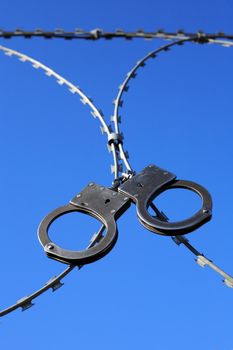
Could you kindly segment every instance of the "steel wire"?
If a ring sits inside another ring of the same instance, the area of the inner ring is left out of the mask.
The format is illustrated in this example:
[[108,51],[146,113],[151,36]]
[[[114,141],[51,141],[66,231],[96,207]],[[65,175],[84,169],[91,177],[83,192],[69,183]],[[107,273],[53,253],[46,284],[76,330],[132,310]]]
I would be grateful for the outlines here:
[[127,39],[125,40],[138,39],[152,40],[154,39],[169,40],[173,40],[189,38],[196,37],[197,35],[218,36],[223,36],[228,39],[233,39],[233,35],[227,35],[222,32],[214,33],[204,33],[201,29],[195,33],[191,32],[190,33],[180,29],[175,32],[168,32],[161,29],[149,32],[139,29],[138,30],[129,32],[122,29],[117,29],[114,31],[105,31],[100,28],[95,28],[88,31],[78,28],[73,31],[64,31],[63,29],[59,28],[50,31],[39,28],[29,31],[18,28],[14,30],[6,30],[0,29],[0,37],[7,39],[18,37],[22,37],[28,39],[35,37],[42,37],[46,39],[65,39],[70,40],[74,39],[85,40],[95,40],[104,39],[108,40],[113,39]]
[[[125,79],[121,85],[120,85],[118,94],[115,100],[114,114],[111,119],[114,124],[115,132],[120,134],[119,125],[119,120],[122,120],[119,117],[119,107],[123,105],[123,101],[122,99],[123,93],[128,91],[129,86],[128,85],[131,80],[135,78],[137,73],[138,69],[144,67],[146,61],[152,58],[155,58],[159,53],[169,51],[173,46],[182,45],[188,42],[193,42],[193,41],[197,43],[201,42],[201,44],[211,43],[219,44],[225,47],[233,46],[233,42],[225,42],[225,40],[215,40],[215,38],[225,38],[224,35],[217,36],[210,35],[212,36],[205,35],[203,36],[197,35],[191,38],[186,38],[179,40],[173,41],[173,42],[156,49],[148,54],[138,61],[134,67],[128,72]],[[219,274],[224,278],[223,282],[229,287],[233,288],[233,277],[225,272],[203,254],[198,251],[195,247],[191,245],[187,239],[183,236],[177,236],[175,237],[171,237],[173,241],[178,245],[182,244],[197,257],[196,262],[202,267],[207,265],[212,269]],[[126,157],[123,145],[123,141],[119,144],[121,158],[127,170],[133,173],[133,169],[129,163],[128,158],[128,151]],[[152,208],[160,219],[168,221],[167,216],[159,211],[153,203],[150,204]]]
[[[39,61],[34,59],[31,57],[20,52],[1,45],[0,46],[0,51],[2,51],[8,56],[14,56],[18,58],[22,62],[27,62],[31,63],[32,67],[36,69],[42,69],[48,77],[54,77],[59,85],[64,85],[68,88],[71,93],[80,95],[80,100],[85,106],[86,104],[91,108],[91,113],[94,118],[98,118],[101,124],[101,128],[102,134],[106,134],[109,139],[111,132],[111,125],[107,125],[107,124],[104,118],[103,112],[97,108],[92,99],[81,90],[81,88],[75,85],[50,68]],[[110,145],[108,145],[108,150],[112,152],[113,156],[114,164],[111,168],[113,173],[114,173],[116,178],[119,172],[119,168],[116,145],[113,143]]]
[[[114,113],[111,119],[114,125],[115,132],[118,134],[120,133],[119,126],[119,122],[122,119],[119,115],[119,108],[123,106],[123,94],[129,90],[129,82],[130,82],[137,77],[137,73],[139,69],[145,67],[146,63],[149,59],[154,59],[160,53],[169,51],[172,47],[182,45],[188,42],[192,42],[204,44],[217,44],[222,46],[227,47],[233,46],[233,42],[228,41],[224,40],[217,40],[217,38],[225,38],[230,39],[222,35],[197,35],[189,38],[185,38],[178,40],[172,42],[156,49],[150,52],[138,61],[133,67],[126,75],[126,77],[122,83],[120,84],[118,93],[116,98],[114,101]],[[129,156],[128,151],[125,153],[123,145],[124,136],[122,141],[119,145],[119,160],[122,160],[125,166],[127,171],[134,172],[129,162]],[[115,177],[120,176],[117,173]],[[124,135],[121,133],[122,137]]]
[[[88,104],[92,111],[92,115],[100,120],[102,127],[102,131],[109,135],[110,135],[110,128],[106,123],[102,112],[97,108],[93,102],[80,88],[76,86],[47,66],[36,60],[30,57],[19,52],[6,47],[0,45],[0,50],[4,52],[8,56],[15,56],[19,58],[23,62],[30,62],[35,69],[41,68],[45,72],[47,76],[56,78],[59,85],[66,85],[72,93],[77,93],[81,98],[81,102],[84,104]],[[70,266],[67,268],[57,276],[50,278],[48,282],[45,283],[43,287],[40,288],[28,296],[22,298],[17,301],[12,305],[1,311],[0,312],[0,317],[4,316],[9,313],[21,307],[23,311],[30,308],[34,305],[32,302],[33,300],[51,288],[54,291],[62,286],[61,280],[74,269],[75,266]],[[93,236],[87,249],[99,242],[102,237],[102,234],[106,226],[102,226],[98,232],[98,233]],[[111,147],[113,154],[114,159],[117,159],[116,154],[116,148],[114,144],[112,144]],[[80,269],[83,266],[79,266]]]
[[[127,85],[131,79],[136,77],[136,71],[141,67],[143,67],[148,59],[153,58],[159,53],[163,51],[167,51],[170,47],[190,41],[205,43],[213,43],[228,47],[233,46],[233,42],[227,41],[233,39],[233,35],[215,34],[205,34],[201,32],[197,34],[192,33],[188,34],[180,31],[176,33],[167,33],[159,31],[152,33],[146,33],[142,31],[128,33],[121,31],[113,33],[107,33],[100,30],[95,30],[88,32],[78,31],[74,33],[60,32],[27,32],[18,30],[13,32],[0,31],[0,37],[9,38],[16,36],[21,36],[27,38],[38,36],[48,38],[83,39],[87,39],[96,40],[102,38],[108,39],[117,37],[120,38],[124,37],[128,39],[134,38],[155,39],[165,39],[169,40],[180,39],[153,51],[141,59],[128,74],[126,78],[120,87],[117,97],[115,101],[114,114],[111,119],[114,124],[115,134],[119,134],[119,124],[120,118],[118,114],[119,108],[122,104],[122,96],[124,92],[128,90]],[[16,56],[23,62],[29,61],[34,68],[40,68],[45,71],[46,75],[55,77],[60,85],[66,85],[72,93],[77,93],[81,98],[82,104],[88,104],[92,111],[93,116],[98,118],[102,126],[102,131],[107,134],[108,138],[111,137],[111,127],[107,125],[102,112],[96,107],[91,99],[79,88],[40,62],[32,58],[17,51],[1,46],[0,50],[9,56]],[[16,303],[0,312],[1,317],[20,307],[24,310],[28,309],[33,305],[32,301],[37,297],[49,289],[56,290],[63,285],[61,281],[66,275],[74,269],[74,266],[68,266],[63,272],[49,280],[44,286],[28,296],[20,299]],[[224,279],[224,283],[229,287],[233,287],[233,278],[192,246],[187,239],[182,236],[171,237],[177,245],[183,244],[197,257],[196,262],[203,267],[207,265],[221,275]],[[114,165],[112,169],[116,181],[119,177],[119,172],[123,172],[123,177],[127,177],[121,169],[120,161],[123,161],[128,172],[134,172],[128,161],[128,154],[124,151],[123,144],[123,136],[122,141],[117,144],[113,142],[108,145],[109,150],[113,153]],[[100,241],[105,227],[103,225],[97,234],[94,235],[87,249]],[[152,203],[151,205],[157,215],[163,220],[168,219]],[[219,38],[223,38],[228,40],[219,40]]]

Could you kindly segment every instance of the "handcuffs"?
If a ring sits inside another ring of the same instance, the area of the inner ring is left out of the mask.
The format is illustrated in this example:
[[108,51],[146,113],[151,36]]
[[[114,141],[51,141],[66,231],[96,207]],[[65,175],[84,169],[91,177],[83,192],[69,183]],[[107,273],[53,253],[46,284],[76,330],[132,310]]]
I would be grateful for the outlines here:
[[[186,234],[198,228],[211,219],[212,213],[212,201],[211,196],[205,188],[198,184],[190,181],[182,180],[176,180],[176,175],[160,168],[154,165],[150,165],[137,174],[131,174],[131,176],[117,187],[107,188],[94,183],[91,183],[72,199],[68,205],[62,206],[54,210],[43,219],[38,228],[38,238],[47,256],[51,258],[67,264],[80,265],[91,263],[105,256],[115,245],[118,236],[117,221],[122,214],[129,208],[132,202],[136,205],[137,216],[141,224],[148,230],[160,235],[169,236],[176,236]],[[51,241],[49,234],[49,229],[51,225],[57,218],[71,212],[80,212],[91,216],[100,221],[106,227],[106,233],[97,244],[85,250],[76,251],[66,250]],[[153,216],[149,214],[148,209],[154,199],[163,192],[175,188],[181,188],[195,192],[202,200],[202,207],[192,216],[184,220],[176,222],[169,222],[160,215]]]
[[[114,131],[106,123],[102,111],[97,108],[91,99],[79,88],[47,66],[32,58],[15,50],[0,45],[0,50],[8,56],[15,56],[23,62],[30,62],[34,68],[40,68],[47,76],[55,78],[59,85],[64,85],[73,93],[78,95],[82,103],[90,107],[92,116],[99,119],[102,132],[107,134],[109,151],[112,152],[114,163],[112,170],[115,174],[115,180],[110,188],[91,183],[72,199],[69,204],[56,209],[46,216],[39,225],[38,233],[39,239],[47,256],[69,265],[63,272],[47,281],[45,285],[0,312],[0,317],[5,315],[21,307],[23,311],[34,305],[32,301],[47,290],[51,289],[55,291],[64,284],[60,281],[77,266],[80,270],[83,265],[94,262],[109,253],[118,239],[117,221],[124,212],[128,209],[132,202],[136,204],[137,215],[141,224],[149,230],[157,234],[170,237],[178,246],[182,244],[196,256],[195,260],[201,267],[208,266],[223,277],[223,282],[229,287],[233,288],[233,278],[219,267],[215,263],[194,247],[184,235],[196,229],[211,219],[212,209],[212,201],[209,192],[201,186],[191,181],[177,180],[175,175],[154,165],[149,166],[139,173],[134,172],[128,160],[128,156],[123,147],[123,135],[119,131],[119,124],[121,120],[119,109],[122,105],[122,94],[128,90],[128,82],[135,77],[138,69],[144,67],[147,60],[152,59],[162,52],[168,51],[173,46],[182,45],[187,42],[193,42],[202,44],[209,43],[216,43],[227,47],[232,45],[233,36],[222,33],[214,34],[206,34],[202,32],[190,36],[181,34],[180,39],[175,35],[174,39],[178,39],[151,52],[138,61],[134,67],[129,71],[123,82],[119,87],[118,95],[114,101],[115,107],[111,120],[114,124]],[[49,236],[49,229],[51,225],[57,218],[71,212],[80,212],[94,217],[103,224],[99,231],[93,236],[86,250],[76,251],[66,250],[52,242]],[[202,205],[199,211],[189,218],[178,222],[169,222],[167,216],[154,205],[153,200],[161,193],[174,188],[182,188],[195,192],[202,200]],[[150,215],[149,208],[153,210],[156,215]],[[123,173],[123,164],[125,169]]]

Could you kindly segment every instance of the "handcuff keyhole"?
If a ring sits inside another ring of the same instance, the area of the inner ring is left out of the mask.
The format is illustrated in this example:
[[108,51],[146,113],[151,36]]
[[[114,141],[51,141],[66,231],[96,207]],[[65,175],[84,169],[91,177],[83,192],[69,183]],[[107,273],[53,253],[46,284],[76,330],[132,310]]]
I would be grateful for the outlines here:
[[106,199],[105,202],[105,204],[108,204],[110,201],[110,199]]

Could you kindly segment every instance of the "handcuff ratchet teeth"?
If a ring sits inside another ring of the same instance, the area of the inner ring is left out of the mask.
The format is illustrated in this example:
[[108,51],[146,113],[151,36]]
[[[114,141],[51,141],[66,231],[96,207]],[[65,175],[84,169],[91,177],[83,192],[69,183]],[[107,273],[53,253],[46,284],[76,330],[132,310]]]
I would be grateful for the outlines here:
[[[141,172],[132,176],[117,188],[107,188],[91,182],[84,190],[73,198],[68,205],[57,208],[45,217],[42,221],[38,229],[38,233],[39,239],[48,257],[62,262],[68,264],[81,265],[91,263],[105,256],[114,246],[117,240],[118,233],[116,221],[129,207],[132,202],[136,204],[137,215],[141,224],[146,228],[151,231],[158,234],[168,236],[174,236],[186,234],[196,229],[211,219],[212,211],[212,201],[209,192],[201,186],[193,182],[181,180],[176,180],[176,175],[173,174],[154,165],[150,165]],[[99,243],[88,249],[79,251],[66,250],[60,247],[51,241],[48,234],[49,228],[54,221],[59,217],[74,211],[83,213],[92,216],[101,222],[106,227],[106,233]],[[176,222],[168,222],[158,217],[154,217],[149,214],[148,209],[152,202],[160,193],[173,188],[182,188],[196,192],[202,198],[202,206],[200,210],[191,217],[182,221]]]

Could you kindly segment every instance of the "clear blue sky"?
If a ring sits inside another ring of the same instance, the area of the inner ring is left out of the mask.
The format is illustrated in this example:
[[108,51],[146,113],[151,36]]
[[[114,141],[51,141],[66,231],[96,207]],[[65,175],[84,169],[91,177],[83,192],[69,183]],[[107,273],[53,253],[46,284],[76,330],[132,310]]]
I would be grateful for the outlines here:
[[[113,251],[102,260],[72,273],[66,278],[64,287],[53,294],[49,291],[38,299],[35,306],[26,312],[16,311],[0,320],[0,347],[7,350],[24,349],[107,349],[212,350],[233,350],[233,290],[223,285],[220,277],[208,268],[202,269],[196,264],[192,255],[181,246],[177,247],[170,239],[152,234],[139,224],[133,206],[119,221],[119,239]],[[37,239],[37,227],[42,218],[53,209],[66,203],[91,181],[110,186],[112,179],[110,171],[111,157],[107,152],[106,141],[100,132],[98,121],[91,118],[88,108],[82,105],[76,97],[37,70],[1,54],[1,173],[1,309],[38,288],[51,277],[62,271],[64,265],[46,258]],[[122,130],[125,134],[125,145],[129,152],[134,169],[139,171],[149,164],[154,163],[177,174],[178,178],[193,180],[208,188],[213,197],[214,207],[213,220],[188,237],[193,244],[227,271],[233,273],[231,218],[232,214],[232,172],[233,168],[232,113],[233,49],[214,46],[199,46],[190,44],[173,50],[148,63],[131,86],[122,109]],[[231,0],[181,1],[105,1],[19,1],[7,0],[0,3],[0,27],[5,29],[62,28],[70,31],[76,28],[92,29],[98,27],[108,30],[119,28],[134,30],[140,28],[151,30],[162,28],[172,31],[182,28],[190,32],[202,29],[208,32],[224,31],[233,34],[232,16],[233,5]],[[16,38],[9,41],[1,39],[1,44],[25,53],[43,62],[80,87],[91,96],[108,119],[113,111],[112,102],[125,75],[142,56],[163,43],[158,41],[71,41],[37,39],[29,40]],[[54,225],[51,235],[56,242],[68,248],[83,247],[99,225],[93,219],[80,215],[69,215]],[[161,209],[174,219],[190,215],[199,203],[194,198],[183,193],[176,197],[169,193],[159,201]]]

